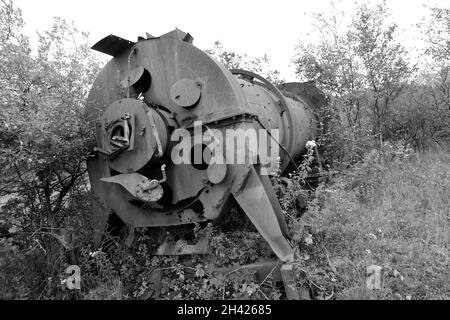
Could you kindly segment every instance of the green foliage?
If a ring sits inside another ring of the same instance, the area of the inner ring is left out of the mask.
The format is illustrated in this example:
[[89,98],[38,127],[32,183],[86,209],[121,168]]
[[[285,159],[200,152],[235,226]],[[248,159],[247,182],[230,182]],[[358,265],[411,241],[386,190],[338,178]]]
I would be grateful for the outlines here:
[[[1,209],[0,216],[2,223],[8,230],[7,234],[22,261],[19,268],[12,260],[6,260],[4,267],[17,273],[5,278],[6,283],[14,278],[28,282],[27,287],[32,289],[29,298],[50,297],[53,286],[48,279],[56,279],[65,261],[65,248],[73,248],[73,232],[81,237],[80,225],[86,230],[83,220],[88,219],[81,214],[86,212],[81,199],[88,204],[86,179],[85,157],[88,153],[88,143],[93,137],[92,129],[88,127],[82,118],[84,103],[90,86],[99,69],[99,64],[89,51],[87,35],[61,19],[56,18],[50,31],[39,34],[39,44],[35,53],[30,46],[29,41],[22,31],[23,23],[20,10],[15,8],[11,2],[3,0],[1,4],[0,37],[0,113],[0,144],[2,151],[0,155],[0,197],[7,197],[10,202]],[[14,284],[7,287],[14,288]]]
[[430,17],[418,25],[422,30],[422,37],[426,45],[425,49],[421,58],[423,65],[413,84],[400,97],[399,102],[395,108],[391,123],[387,127],[392,129],[390,133],[400,133],[405,141],[409,141],[416,150],[424,150],[435,144],[444,149],[448,148],[450,140],[450,133],[448,123],[450,116],[450,8],[428,8]]
[[[448,299],[449,285],[448,255],[449,237],[449,201],[450,171],[448,154],[431,154],[417,155],[411,150],[400,145],[384,144],[381,152],[375,149],[365,155],[364,159],[348,170],[333,174],[330,181],[316,189],[308,206],[308,210],[294,226],[295,238],[299,239],[298,269],[319,299],[404,299],[408,296],[413,299]],[[373,264],[381,266],[383,274],[382,289],[373,291],[366,288],[366,267]]]
[[334,6],[330,13],[316,15],[317,27],[321,36],[319,42],[315,44],[300,43],[296,58],[297,72],[300,76],[314,80],[330,97],[330,104],[322,111],[320,117],[329,117],[328,128],[319,141],[320,145],[325,146],[327,158],[335,160],[334,167],[338,163],[346,165],[359,161],[364,153],[374,147],[380,148],[383,140],[410,145],[417,151],[425,150],[436,143],[444,149],[448,146],[449,138],[448,123],[450,112],[448,42],[448,9],[430,8],[430,18],[421,24],[427,47],[420,59],[425,61],[410,67],[408,61],[408,53],[400,44],[396,25],[391,18],[384,2],[380,2],[371,7],[365,4],[358,5],[350,21],[348,13],[338,12]]
[[277,70],[271,69],[269,59],[266,54],[262,57],[250,58],[245,54],[239,54],[234,52],[230,52],[225,50],[220,42],[216,41],[213,48],[205,51],[207,53],[216,59],[224,65],[228,70],[235,69],[242,69],[256,73],[264,77],[271,82],[275,84],[279,84],[284,82],[280,77],[280,72]]
[[82,118],[84,103],[89,88],[99,69],[99,63],[90,55],[87,34],[81,33],[63,20],[56,18],[51,31],[40,34],[37,53],[32,53],[28,40],[21,32],[22,22],[19,10],[14,9],[11,3],[2,1],[3,18],[0,31],[1,37],[5,39],[1,44],[1,73],[0,82],[5,89],[0,92],[1,109],[0,114],[0,143],[3,151],[0,157],[2,186],[1,195],[16,195],[25,202],[30,214],[44,218],[37,223],[41,226],[58,227],[61,212],[66,204],[68,193],[83,187],[84,182],[81,178],[85,172],[84,159],[88,152],[87,147],[89,140],[93,138],[92,129],[88,127]]
[[435,145],[445,150],[448,146],[450,139],[450,128],[448,124],[450,120],[450,111],[439,97],[441,94],[437,88],[430,87],[426,85],[412,85],[406,87],[399,96],[391,112],[391,116],[386,120],[384,128],[383,135],[388,141],[398,141],[405,145],[409,145],[418,151],[424,151]]
[[207,227],[211,240],[211,254],[206,256],[187,256],[173,257],[153,256],[148,246],[150,238],[145,228],[138,230],[135,245],[131,248],[127,248],[117,242],[105,252],[100,250],[93,252],[87,249],[82,249],[80,256],[80,266],[82,273],[82,289],[79,294],[82,299],[226,299],[278,299],[281,294],[278,288],[269,278],[259,284],[251,271],[237,268],[241,265],[253,262],[270,252],[258,233],[239,232],[224,234],[218,228]]
[[424,37],[425,35],[425,40],[429,43],[426,53],[431,55],[435,61],[445,61],[448,63],[450,59],[450,8],[439,8],[433,7],[428,9],[432,12],[430,12],[431,18],[421,25],[425,28]]

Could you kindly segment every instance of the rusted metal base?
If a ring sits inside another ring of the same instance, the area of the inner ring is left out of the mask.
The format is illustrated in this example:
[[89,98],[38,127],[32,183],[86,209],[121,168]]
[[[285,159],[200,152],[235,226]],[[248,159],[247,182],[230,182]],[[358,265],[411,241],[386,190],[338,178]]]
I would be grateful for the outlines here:
[[286,295],[289,300],[312,300],[308,289],[304,287],[297,287],[297,279],[295,271],[293,264],[289,263],[290,264],[285,264],[281,267],[280,271],[282,279],[284,284]]
[[282,265],[282,261],[268,260],[266,261],[261,261],[256,263],[240,266],[231,267],[225,268],[218,268],[213,271],[224,274],[231,273],[235,271],[242,270],[249,270],[255,272],[257,282],[262,282],[270,277],[272,281],[278,282],[282,280],[280,269]]
[[292,263],[283,264],[280,260],[276,261],[272,260],[263,261],[252,264],[228,268],[215,269],[214,271],[224,274],[239,270],[247,270],[254,271],[258,282],[262,282],[266,280],[270,277],[271,280],[275,282],[281,282],[282,280],[285,290],[287,299],[292,300],[311,300],[309,289],[305,287],[299,287],[297,284],[297,277]]
[[[213,271],[222,274],[228,274],[240,270],[248,270],[255,273],[256,281],[263,283],[269,279],[274,282],[283,282],[286,294],[286,298],[289,300],[312,300],[308,288],[298,286],[295,270],[292,263],[284,264],[279,260],[266,260],[251,264],[231,267],[214,269]],[[161,270],[156,269],[151,272],[147,280],[149,287],[143,295],[138,298],[141,300],[154,299],[158,299],[162,285],[161,283],[162,277]]]

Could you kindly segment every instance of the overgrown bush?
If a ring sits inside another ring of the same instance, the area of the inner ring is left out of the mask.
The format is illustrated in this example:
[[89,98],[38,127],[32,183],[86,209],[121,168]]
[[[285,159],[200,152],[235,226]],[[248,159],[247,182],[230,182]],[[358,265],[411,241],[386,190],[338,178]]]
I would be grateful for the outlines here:
[[173,257],[153,256],[149,247],[150,238],[144,227],[137,231],[135,244],[130,249],[117,241],[106,251],[99,250],[93,251],[84,246],[80,253],[80,263],[82,283],[82,289],[78,297],[84,299],[236,299],[278,299],[281,294],[276,284],[268,277],[265,281],[258,283],[253,273],[243,269],[236,269],[236,265],[251,263],[265,255],[269,257],[272,253],[258,233],[241,230],[233,233],[224,234],[219,228],[214,228],[210,225],[201,232],[208,232],[211,242],[211,254],[205,256],[201,255]]
[[15,7],[11,1],[1,0],[0,36],[0,149],[0,198],[9,200],[0,210],[0,226],[3,230],[1,241],[5,243],[3,250],[5,255],[0,263],[3,296],[10,298],[61,298],[56,289],[60,285],[58,278],[66,261],[66,251],[74,246],[74,234],[80,237],[87,231],[85,222],[89,195],[86,183],[86,171],[85,160],[90,142],[94,137],[92,128],[88,127],[82,117],[86,95],[101,65],[90,53],[87,34],[80,32],[72,25],[61,19],[56,18],[50,31],[39,34],[39,43],[35,51],[30,45],[28,37],[22,32],[24,24],[20,10]]

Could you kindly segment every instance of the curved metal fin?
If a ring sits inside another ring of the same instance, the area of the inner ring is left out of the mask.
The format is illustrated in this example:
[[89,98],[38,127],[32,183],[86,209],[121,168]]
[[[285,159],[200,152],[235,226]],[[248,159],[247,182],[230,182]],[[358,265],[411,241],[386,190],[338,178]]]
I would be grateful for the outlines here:
[[293,249],[283,234],[288,232],[282,215],[281,210],[272,189],[271,185],[269,186],[263,181],[266,176],[260,176],[252,166],[249,171],[244,183],[237,192],[233,192],[233,196],[260,233],[268,243],[279,259],[285,262],[289,262],[293,261],[294,255]]
[[125,188],[129,193],[135,197],[139,197],[138,196],[136,192],[136,186],[142,181],[147,179],[146,177],[138,173],[132,173],[128,174],[121,174],[106,178],[101,178],[100,180],[104,182],[110,183],[114,183],[119,184]]
[[114,57],[118,56],[118,55],[135,45],[135,42],[130,41],[119,37],[114,35],[109,35],[99,41],[91,47],[91,49],[110,55]]

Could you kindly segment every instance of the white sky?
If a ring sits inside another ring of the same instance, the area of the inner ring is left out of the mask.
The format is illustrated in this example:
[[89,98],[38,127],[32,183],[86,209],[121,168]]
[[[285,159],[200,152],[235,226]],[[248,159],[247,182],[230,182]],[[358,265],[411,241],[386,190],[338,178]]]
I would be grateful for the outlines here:
[[[295,81],[294,69],[291,64],[295,46],[299,39],[311,29],[311,13],[329,8],[329,0],[209,0],[141,0],[129,1],[107,0],[13,0],[14,4],[22,9],[27,33],[32,36],[36,30],[45,30],[50,27],[54,16],[58,16],[74,22],[78,29],[89,32],[92,45],[108,34],[114,34],[133,41],[140,35],[145,36],[145,32],[158,36],[177,28],[190,33],[194,38],[194,44],[202,50],[212,48],[215,41],[219,40],[226,50],[247,54],[251,57],[266,55],[270,58],[272,68],[280,70],[282,76],[288,81]],[[450,0],[386,0],[394,18],[405,35],[405,43],[409,48],[415,44],[417,33],[412,27],[427,11],[423,5],[445,7],[450,7]],[[357,1],[353,0],[340,0],[340,7],[346,11],[351,11]]]

